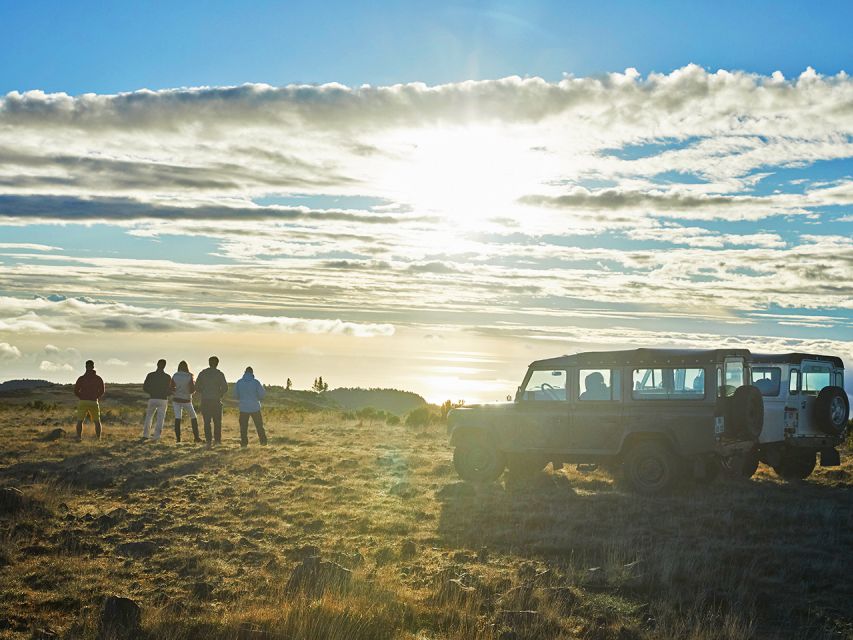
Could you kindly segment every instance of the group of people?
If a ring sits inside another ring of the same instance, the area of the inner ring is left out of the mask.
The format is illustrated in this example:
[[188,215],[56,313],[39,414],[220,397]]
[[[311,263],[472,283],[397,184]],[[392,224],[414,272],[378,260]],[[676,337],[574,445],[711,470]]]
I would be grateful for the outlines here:
[[[149,398],[145,414],[142,437],[143,441],[160,441],[170,398],[174,415],[174,429],[176,442],[181,442],[181,426],[185,414],[189,418],[195,443],[201,443],[198,418],[193,402],[194,394],[199,396],[206,446],[221,445],[223,409],[222,399],[228,394],[228,384],[223,373],[218,369],[219,359],[213,355],[209,359],[209,367],[200,372],[196,378],[190,370],[186,361],[181,361],[173,375],[166,373],[166,359],[158,360],[156,370],[147,375],[143,387]],[[253,367],[247,367],[243,376],[234,386],[234,397],[239,401],[239,419],[241,446],[248,446],[248,428],[250,417],[253,422],[261,445],[267,445],[267,440],[261,409],[261,401],[265,395],[265,388],[254,376]],[[83,422],[88,415],[94,424],[96,438],[101,439],[102,429],[99,402],[105,392],[104,380],[96,373],[92,359],[85,363],[86,371],[75,383],[74,392],[78,399],[76,432],[78,440],[82,439]]]

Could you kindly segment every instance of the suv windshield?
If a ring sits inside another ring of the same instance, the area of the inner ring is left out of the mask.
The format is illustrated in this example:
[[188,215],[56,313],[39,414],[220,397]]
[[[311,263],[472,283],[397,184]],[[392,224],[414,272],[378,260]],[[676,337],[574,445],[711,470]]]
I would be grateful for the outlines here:
[[521,396],[523,400],[542,401],[562,401],[567,399],[566,389],[567,373],[565,370],[533,370]]

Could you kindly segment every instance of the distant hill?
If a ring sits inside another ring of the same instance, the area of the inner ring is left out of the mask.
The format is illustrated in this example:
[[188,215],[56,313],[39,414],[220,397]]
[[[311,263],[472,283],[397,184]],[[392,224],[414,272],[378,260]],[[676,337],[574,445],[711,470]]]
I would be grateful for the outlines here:
[[[304,390],[287,390],[280,386],[266,386],[267,395],[264,401],[264,406],[296,408],[311,411],[334,410],[356,410],[368,407],[402,416],[414,409],[426,404],[425,399],[416,393],[391,389],[340,388],[321,393]],[[71,385],[62,385],[42,380],[11,380],[0,384],[0,400],[24,402],[38,400],[66,405],[75,402]],[[144,402],[147,397],[140,384],[113,384],[108,381],[105,402],[131,405]],[[232,395],[234,383],[230,383],[226,404],[235,404]]]
[[10,380],[0,383],[0,392],[7,391],[27,390],[54,386],[54,383],[44,380],[16,379],[14,380]]
[[339,388],[323,393],[342,408],[354,410],[371,407],[399,415],[406,414],[414,409],[427,404],[423,397],[413,392],[404,391],[393,389],[376,388],[372,389],[352,388]]

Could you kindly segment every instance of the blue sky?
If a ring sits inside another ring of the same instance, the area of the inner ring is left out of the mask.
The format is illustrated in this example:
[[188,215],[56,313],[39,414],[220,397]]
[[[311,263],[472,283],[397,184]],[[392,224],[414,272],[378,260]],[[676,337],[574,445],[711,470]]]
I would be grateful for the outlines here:
[[553,80],[565,73],[588,75],[634,67],[643,72],[667,72],[691,62],[713,69],[743,69],[767,75],[778,69],[790,77],[810,65],[825,74],[836,74],[851,58],[849,31],[853,8],[849,2],[822,1],[819,6],[801,2],[535,2],[249,2],[20,2],[0,1],[0,36],[4,44],[0,56],[0,91],[36,89],[73,93],[131,91],[135,89],[262,82],[274,84],[339,82],[350,85],[421,81],[431,84],[517,75],[537,75]]
[[252,362],[262,380],[307,386],[320,374],[334,385],[393,386],[418,390],[432,399],[498,400],[512,390],[532,359],[589,348],[742,345],[764,351],[803,350],[837,353],[853,362],[853,126],[849,3],[821,3],[819,11],[800,3],[322,3],[0,3],[0,341],[0,362],[6,375],[71,379],[85,358],[95,357],[112,380],[137,380],[160,355],[202,363],[215,347],[230,377]]

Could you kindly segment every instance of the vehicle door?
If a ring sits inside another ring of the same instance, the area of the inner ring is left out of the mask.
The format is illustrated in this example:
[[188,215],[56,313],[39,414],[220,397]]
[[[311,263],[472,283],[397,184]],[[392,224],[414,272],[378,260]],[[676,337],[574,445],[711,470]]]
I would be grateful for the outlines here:
[[787,399],[787,388],[782,385],[783,368],[778,365],[770,365],[752,364],[751,369],[751,379],[752,385],[759,389],[762,395],[764,406],[764,416],[763,427],[760,438],[760,443],[779,442],[784,441],[785,410]]
[[620,368],[590,368],[578,368],[573,375],[572,387],[576,390],[575,399],[571,404],[570,433],[569,443],[572,451],[576,453],[605,453],[618,451],[624,430],[623,415],[622,372]]
[[708,376],[703,366],[678,367],[650,367],[632,368],[630,383],[630,402],[631,428],[635,431],[656,431],[665,433],[672,437],[684,451],[700,451],[712,447],[715,439],[715,418],[712,407],[715,402],[713,392],[709,393],[709,389],[713,389],[713,376]]
[[799,413],[797,435],[812,435],[819,436],[823,434],[815,423],[814,415],[814,405],[818,394],[824,387],[832,385],[834,381],[832,364],[825,362],[802,360],[800,367],[800,384],[798,404]]
[[513,434],[514,438],[510,448],[517,451],[564,448],[568,440],[569,421],[568,384],[569,377],[567,369],[545,369],[529,371],[519,391],[517,409],[519,418]]

